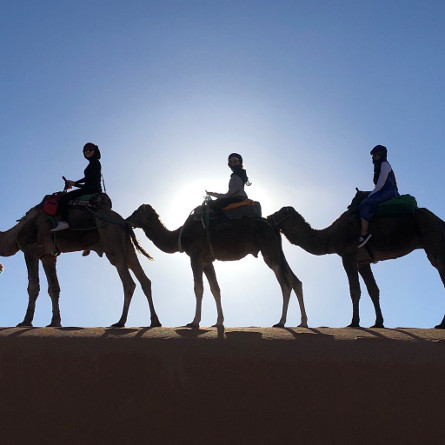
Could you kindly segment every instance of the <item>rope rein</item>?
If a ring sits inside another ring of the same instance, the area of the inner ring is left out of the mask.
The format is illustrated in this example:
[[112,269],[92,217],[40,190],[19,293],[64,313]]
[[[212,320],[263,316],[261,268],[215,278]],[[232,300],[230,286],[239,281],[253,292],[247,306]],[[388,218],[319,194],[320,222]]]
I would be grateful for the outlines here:
[[209,224],[210,220],[210,207],[207,203],[207,205],[205,205],[205,217],[203,212],[201,212],[201,220],[205,230],[206,234],[206,242],[209,248],[212,262],[215,258],[213,247],[210,236]]
[[271,218],[274,224],[277,226],[282,223],[285,219],[289,218],[292,215],[286,215],[284,216],[280,219],[281,220],[276,221],[274,216],[271,216]]
[[[213,247],[211,242],[209,230],[209,224],[210,220],[209,211],[210,211],[209,206],[205,206],[205,211],[206,212],[201,211],[201,223],[206,233],[206,242],[209,247],[210,252],[212,261],[215,257]],[[178,240],[178,249],[180,253],[184,252],[182,241],[182,237],[185,225],[189,217],[194,213],[194,209],[193,209],[182,226],[179,233]],[[201,208],[205,205],[203,204]]]
[[105,193],[106,193],[106,189],[104,177],[102,173],[101,172],[101,176],[104,192]]
[[180,253],[184,252],[184,250],[182,244],[182,236],[185,224],[188,219],[192,214],[195,211],[193,210],[192,210],[189,215],[186,219],[186,220],[182,226],[179,233],[178,240],[178,249]]

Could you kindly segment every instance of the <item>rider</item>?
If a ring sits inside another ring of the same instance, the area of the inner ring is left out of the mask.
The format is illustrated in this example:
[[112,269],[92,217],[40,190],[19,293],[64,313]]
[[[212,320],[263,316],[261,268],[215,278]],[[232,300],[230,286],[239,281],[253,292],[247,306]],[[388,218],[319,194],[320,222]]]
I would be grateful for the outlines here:
[[393,198],[399,196],[396,178],[391,166],[387,160],[387,148],[381,145],[377,145],[370,152],[374,166],[374,176],[373,180],[375,187],[368,197],[363,200],[359,206],[359,210],[361,218],[361,234],[358,246],[359,248],[363,246],[368,242],[372,235],[368,232],[369,222],[375,213],[378,204]]
[[83,150],[84,157],[90,162],[84,171],[84,178],[77,181],[65,180],[65,188],[78,187],[80,188],[62,195],[59,200],[59,207],[61,214],[61,218],[56,227],[50,231],[53,232],[68,229],[69,225],[67,221],[68,217],[68,202],[83,195],[87,194],[102,193],[101,178],[101,165],[100,161],[101,156],[100,151],[98,146],[90,142],[89,142],[84,145]]
[[251,184],[248,179],[246,171],[243,167],[243,159],[241,155],[236,153],[231,153],[228,158],[228,165],[232,172],[230,179],[227,193],[219,193],[206,191],[207,195],[218,198],[209,202],[210,207],[218,213],[221,213],[221,209],[232,203],[239,202],[249,198],[244,190],[244,185],[250,186]]

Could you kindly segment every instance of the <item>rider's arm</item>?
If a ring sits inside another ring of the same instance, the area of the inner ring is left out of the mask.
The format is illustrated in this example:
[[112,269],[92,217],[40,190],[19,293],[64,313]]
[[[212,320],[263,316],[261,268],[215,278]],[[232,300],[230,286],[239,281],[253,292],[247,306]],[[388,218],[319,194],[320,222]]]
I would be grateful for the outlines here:
[[382,189],[386,181],[391,170],[391,165],[387,162],[383,162],[382,161],[380,174],[376,185],[374,189],[371,193],[371,195],[378,191]]

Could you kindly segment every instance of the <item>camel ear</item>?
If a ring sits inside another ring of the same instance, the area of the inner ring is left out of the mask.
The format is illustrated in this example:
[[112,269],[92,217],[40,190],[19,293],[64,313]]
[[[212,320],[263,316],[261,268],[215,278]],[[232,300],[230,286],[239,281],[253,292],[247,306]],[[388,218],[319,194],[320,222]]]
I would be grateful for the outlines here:
[[90,254],[90,250],[84,250],[82,254],[82,256],[88,256]]

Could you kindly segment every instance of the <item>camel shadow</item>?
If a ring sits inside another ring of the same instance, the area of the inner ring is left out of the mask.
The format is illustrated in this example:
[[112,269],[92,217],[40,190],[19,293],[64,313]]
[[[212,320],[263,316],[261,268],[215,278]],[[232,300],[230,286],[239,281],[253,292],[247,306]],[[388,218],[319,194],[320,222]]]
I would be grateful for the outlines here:
[[[210,329],[192,328],[185,327],[181,327],[173,330],[180,336],[184,338],[197,338],[202,335],[207,334],[205,333],[210,332]],[[223,331],[224,333],[224,328]]]
[[[7,330],[14,329],[14,333],[13,331],[9,336],[10,337],[17,337],[22,335],[29,331],[37,329],[41,329],[40,328],[28,327],[17,328],[15,327],[12,327],[8,328],[4,328],[0,330],[4,331],[2,330]],[[20,330],[17,330],[18,329]]]
[[[317,336],[328,337],[332,340],[335,340],[335,336],[332,334],[328,334],[319,330],[315,328],[304,328],[305,330],[314,333],[304,332],[297,332],[292,328],[288,328],[284,327],[278,329],[283,329],[290,333],[295,339],[300,339],[304,336],[306,338],[309,336],[313,336],[315,333]],[[386,339],[389,338],[380,333],[375,331],[375,329],[371,329],[359,327],[355,328],[347,328],[349,329],[353,329],[370,334],[375,337],[382,339]],[[302,328],[297,328],[300,329]]]
[[58,327],[57,330],[70,332],[71,331],[80,331],[88,328],[78,327]]
[[[317,338],[322,337],[326,337],[330,339],[330,340],[334,340],[334,336],[329,334],[324,333],[319,330],[315,328],[303,328],[306,331],[310,331],[308,332],[297,332],[293,329],[295,328],[281,327],[283,328],[278,328],[276,329],[281,329],[286,331],[290,334],[296,339],[302,339],[303,337],[306,339],[309,337]],[[301,331],[302,328],[297,328]]]
[[[155,327],[150,327],[146,326],[148,327],[142,327],[134,330],[137,331],[135,338],[143,337],[145,333],[146,333],[152,330],[153,329],[155,329]],[[121,329],[120,327],[119,329]]]
[[[104,333],[100,338],[105,338],[113,336],[114,337],[122,337],[135,332],[139,332],[140,330],[141,329],[131,328],[107,328]],[[149,328],[143,328],[146,329],[151,329]],[[143,334],[138,334],[141,335]]]
[[[369,328],[356,327],[347,329],[354,329],[359,331],[368,333],[377,338],[384,339],[388,339],[388,337],[380,333],[375,331],[376,328]],[[378,328],[379,329],[385,330],[385,328]]]
[[406,328],[394,328],[393,331],[395,331],[405,335],[409,337],[419,341],[427,342],[430,340],[428,340],[405,330]]
[[232,331],[224,333],[227,339],[227,340],[242,341],[247,341],[251,342],[252,340],[257,342],[262,340],[262,333],[260,332],[256,332],[236,331]]

